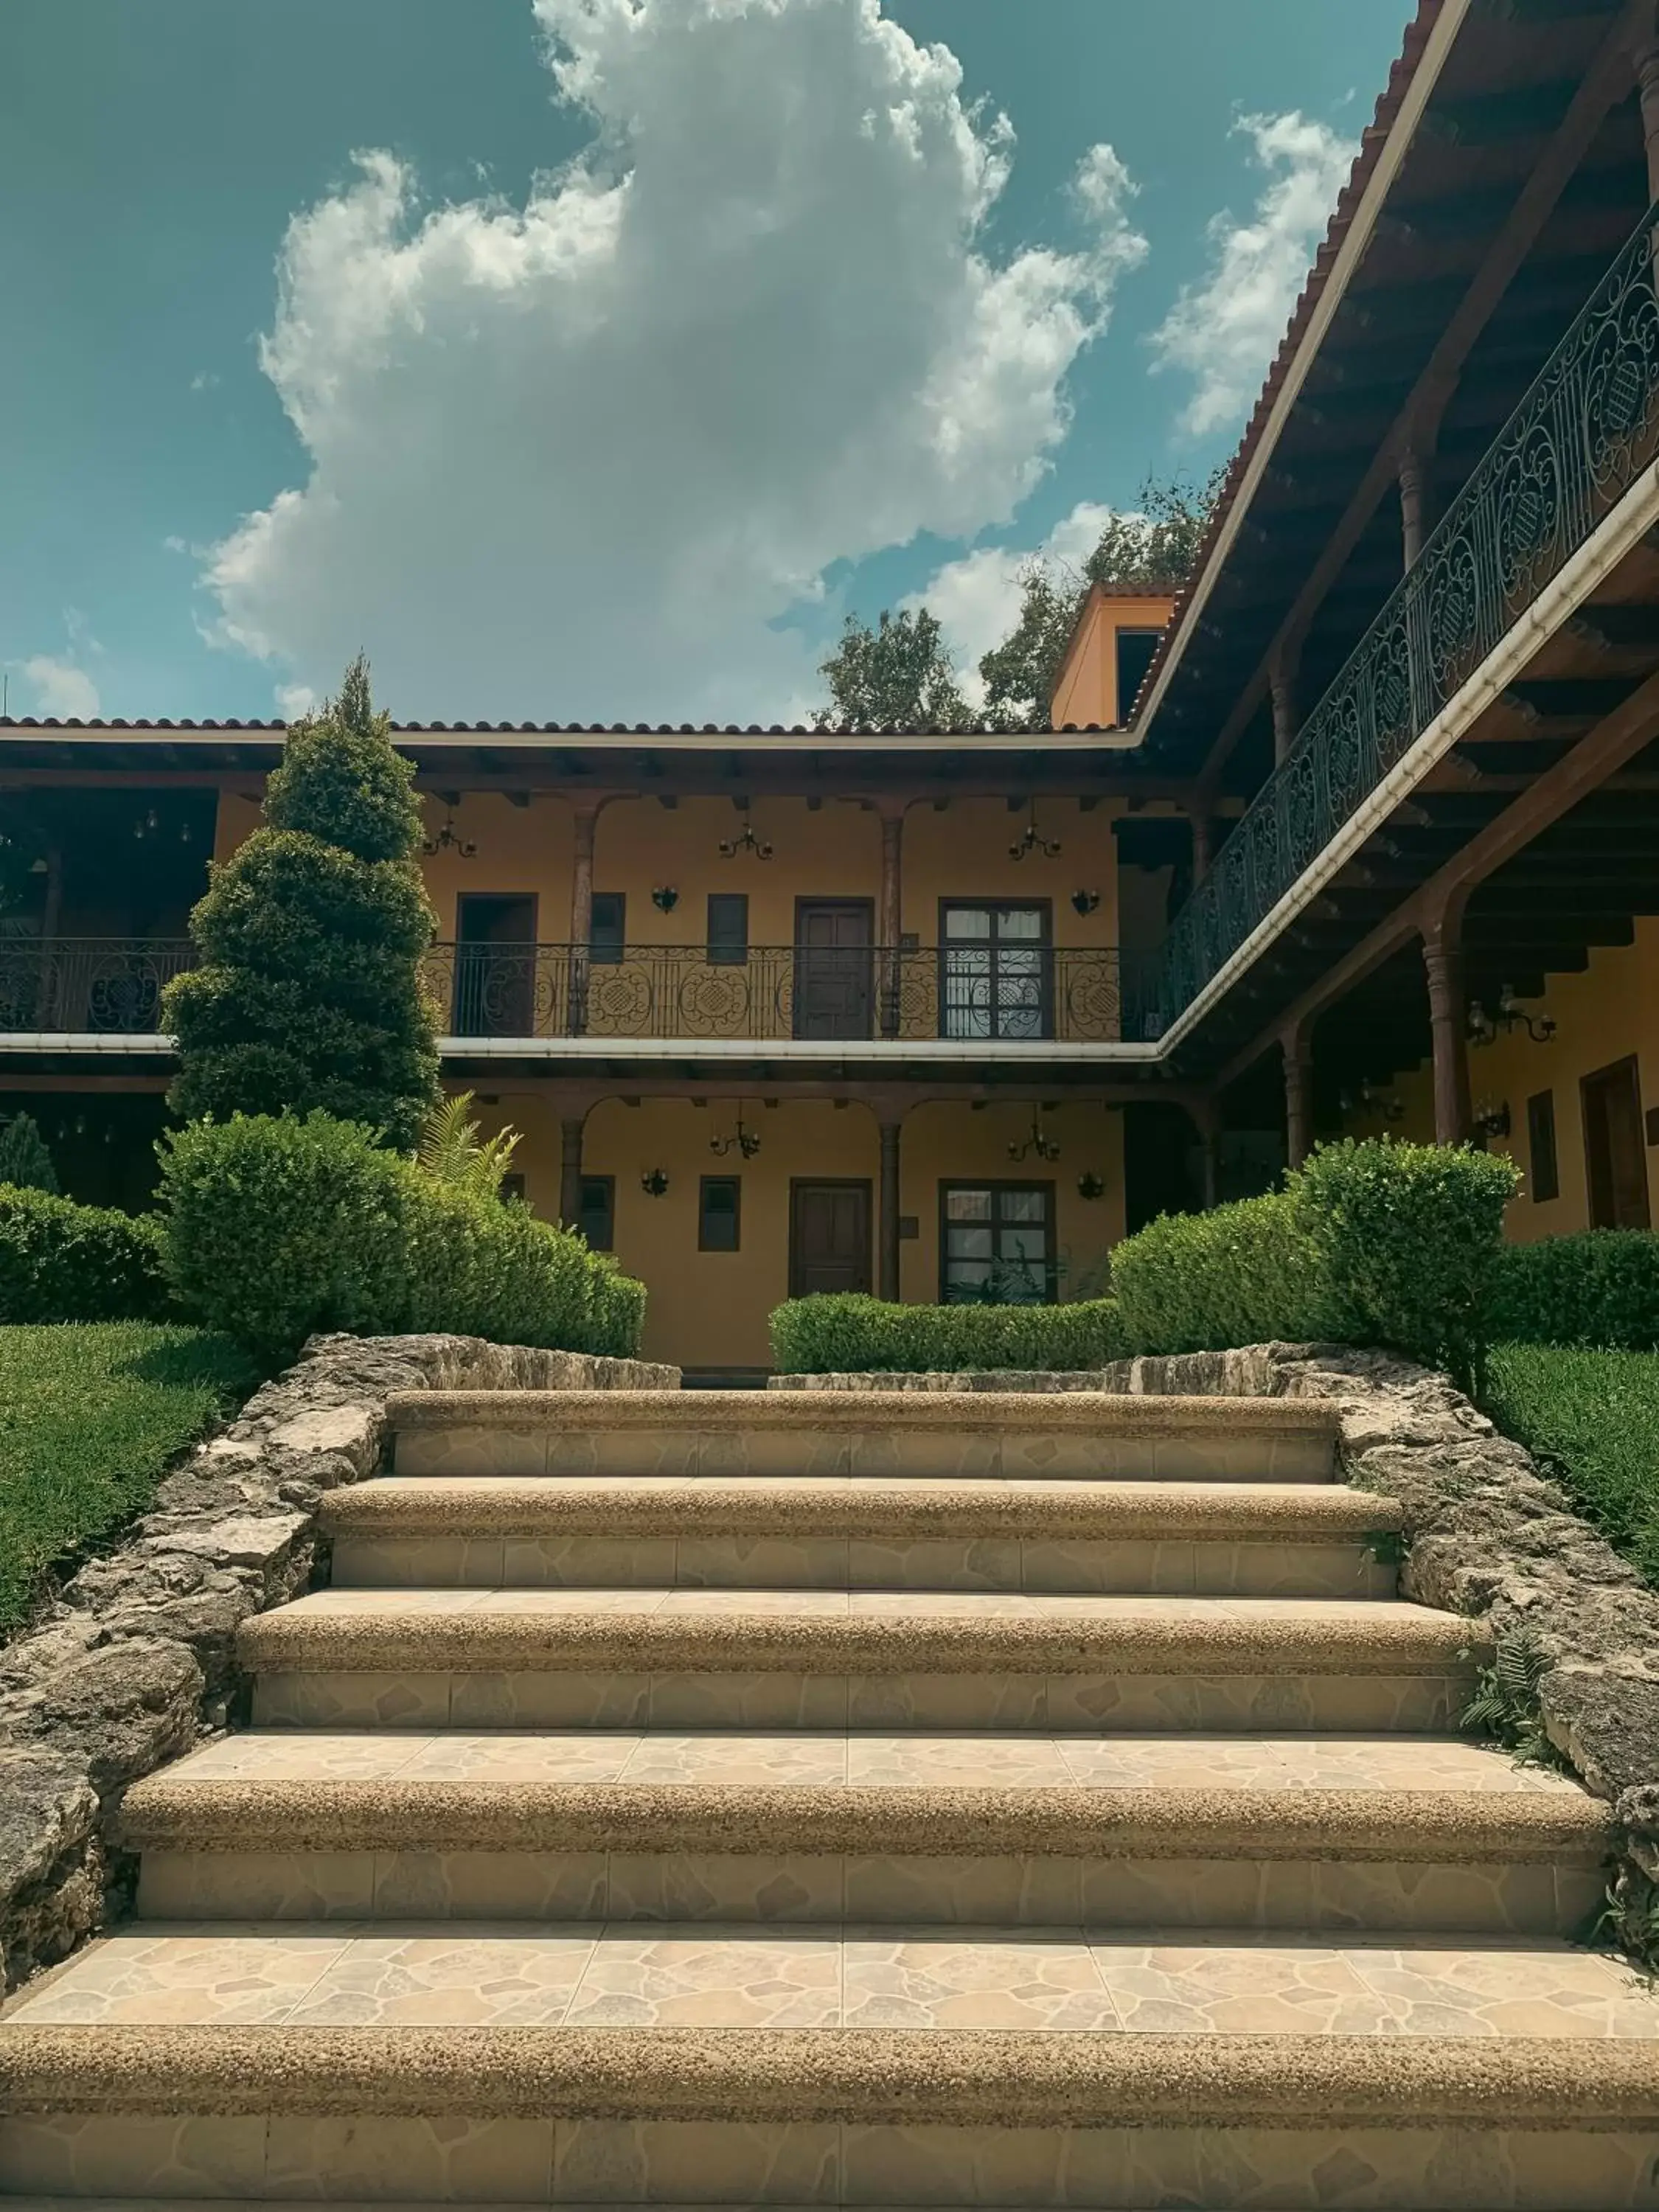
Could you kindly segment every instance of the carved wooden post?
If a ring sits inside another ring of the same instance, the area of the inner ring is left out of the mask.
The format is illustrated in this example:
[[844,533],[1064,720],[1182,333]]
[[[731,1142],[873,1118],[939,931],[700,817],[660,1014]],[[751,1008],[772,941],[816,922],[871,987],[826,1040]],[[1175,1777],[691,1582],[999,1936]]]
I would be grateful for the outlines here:
[[585,1114],[563,1117],[561,1121],[561,1174],[560,1218],[566,1226],[577,1226],[581,1212],[582,1161]]
[[1298,726],[1295,696],[1295,662],[1290,654],[1276,655],[1269,671],[1269,688],[1272,708],[1275,767],[1284,762],[1292,747]]
[[574,805],[568,961],[569,995],[567,1024],[568,1033],[574,1036],[585,1032],[592,928],[595,838],[599,805],[591,802]]
[[902,868],[904,811],[902,801],[880,807],[881,854],[878,935],[879,963],[879,1026],[882,1037],[895,1038],[899,1030],[902,963],[900,944],[902,931]]
[[1649,203],[1659,198],[1659,39],[1653,36],[1650,26],[1648,33],[1632,52],[1632,68],[1638,88],[1640,116],[1645,151]]
[[883,1300],[896,1303],[900,1297],[900,1209],[901,1121],[884,1120],[879,1122],[880,1176],[878,1294]]
[[1297,1023],[1283,1030],[1280,1039],[1285,1079],[1287,1164],[1291,1170],[1301,1166],[1312,1147],[1311,1083],[1312,1066],[1311,1040],[1308,1024]]
[[1189,817],[1192,843],[1192,878],[1194,890],[1209,873],[1212,862],[1212,818],[1207,812],[1194,811]]
[[1470,1134],[1471,1115],[1462,926],[1468,891],[1451,892],[1422,924],[1433,1052],[1432,1071],[1436,1141],[1445,1146],[1464,1142]]
[[1193,1101],[1188,1109],[1200,1142],[1201,1206],[1204,1211],[1213,1210],[1218,1201],[1220,1141],[1222,1132],[1222,1113],[1219,1100],[1207,1097]]
[[1421,452],[1409,447],[1401,457],[1398,470],[1402,529],[1403,567],[1408,569],[1419,560],[1431,525],[1429,511],[1428,463]]

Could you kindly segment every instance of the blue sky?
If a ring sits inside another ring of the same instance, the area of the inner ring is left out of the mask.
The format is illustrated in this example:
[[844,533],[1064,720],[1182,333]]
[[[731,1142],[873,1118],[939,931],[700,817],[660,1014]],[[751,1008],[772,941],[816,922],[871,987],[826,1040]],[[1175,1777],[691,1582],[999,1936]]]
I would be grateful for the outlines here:
[[0,22],[0,194],[1,652],[13,713],[266,716],[328,687],[357,645],[371,653],[379,692],[400,716],[766,720],[801,712],[842,615],[927,592],[969,662],[1006,618],[1017,558],[1045,547],[1073,558],[1150,471],[1205,471],[1230,450],[1403,29],[1404,0],[9,0]]

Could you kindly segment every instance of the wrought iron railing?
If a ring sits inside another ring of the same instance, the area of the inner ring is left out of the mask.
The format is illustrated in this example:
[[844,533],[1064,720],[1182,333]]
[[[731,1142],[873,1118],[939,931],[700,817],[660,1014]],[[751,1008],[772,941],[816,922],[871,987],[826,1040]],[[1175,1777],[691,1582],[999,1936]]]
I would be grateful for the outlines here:
[[1229,836],[1208,875],[1187,902],[1130,1002],[1126,1034],[1142,1040],[1160,1036],[1257,928],[1504,638],[1659,452],[1659,305],[1654,276],[1659,207],[1649,211],[1304,726],[1293,747]]
[[[1121,1036],[1119,960],[1115,951],[973,944],[939,949],[757,946],[729,958],[702,946],[580,949],[563,944],[441,945],[425,956],[424,975],[443,1030],[458,1037],[541,1038],[580,1036],[662,1041],[816,1039],[1110,1042]],[[155,1033],[164,983],[196,959],[190,940],[0,940],[0,1032]]]
[[586,1036],[678,1041],[819,1039],[1109,1042],[1121,1036],[1120,974],[1117,951],[982,945],[927,948],[753,946],[726,958],[704,946],[629,946],[598,951],[562,945],[443,945],[428,955],[426,977],[446,1030],[455,1036]]
[[158,1030],[161,995],[167,980],[195,963],[195,948],[188,939],[58,939],[50,942],[0,935],[0,1032],[147,1034]]

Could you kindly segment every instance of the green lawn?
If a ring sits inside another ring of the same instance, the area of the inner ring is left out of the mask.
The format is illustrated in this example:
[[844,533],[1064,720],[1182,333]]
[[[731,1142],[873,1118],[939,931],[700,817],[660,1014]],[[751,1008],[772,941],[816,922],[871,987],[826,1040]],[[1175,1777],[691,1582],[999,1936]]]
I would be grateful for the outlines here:
[[1577,1508],[1652,1580],[1659,1581],[1659,1352],[1570,1349],[1534,1345],[1505,1345],[1491,1352],[1483,1406],[1502,1431],[1530,1449],[1571,1494]]
[[249,1395],[260,1378],[243,1352],[226,1337],[186,1327],[114,1322],[82,1325],[0,1327],[0,1636],[18,1626],[45,1570],[143,1511],[171,1455]]

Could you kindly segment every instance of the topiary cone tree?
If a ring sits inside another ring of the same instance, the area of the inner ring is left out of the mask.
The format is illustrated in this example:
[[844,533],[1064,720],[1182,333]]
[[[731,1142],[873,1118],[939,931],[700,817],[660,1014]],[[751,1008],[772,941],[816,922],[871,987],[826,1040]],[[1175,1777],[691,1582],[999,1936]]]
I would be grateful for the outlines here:
[[373,708],[367,665],[361,655],[347,671],[338,699],[289,729],[282,763],[267,780],[263,825],[211,873],[210,889],[191,917],[202,963],[168,986],[163,1018],[177,1040],[180,1068],[168,1098],[185,1119],[315,1110],[378,1127],[388,1146],[410,1150],[439,1090],[434,1017],[421,983],[420,963],[435,925],[416,860],[422,828],[410,767],[391,744],[389,718]]

